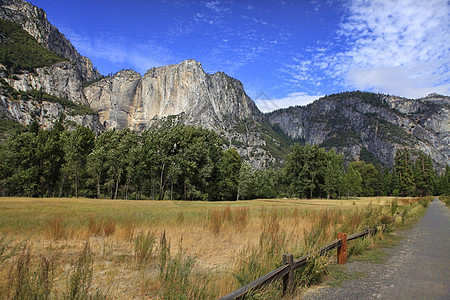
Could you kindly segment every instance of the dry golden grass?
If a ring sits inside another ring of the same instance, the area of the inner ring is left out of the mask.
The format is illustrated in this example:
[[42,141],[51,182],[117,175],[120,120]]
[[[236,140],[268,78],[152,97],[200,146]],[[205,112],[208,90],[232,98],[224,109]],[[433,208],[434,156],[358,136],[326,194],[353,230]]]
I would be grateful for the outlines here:
[[[162,279],[158,278],[161,255],[160,236],[164,231],[172,255],[180,251],[187,257],[196,257],[196,271],[201,273],[214,296],[226,294],[240,285],[232,276],[232,268],[236,269],[237,256],[247,249],[258,246],[261,241],[261,232],[278,239],[282,235],[286,240],[285,250],[296,254],[315,245],[307,245],[313,240],[328,242],[335,238],[337,228],[355,229],[362,224],[367,209],[390,210],[391,197],[344,200],[264,199],[250,201],[224,202],[146,201],[99,200],[85,199],[63,199],[0,198],[0,236],[8,236],[11,246],[26,240],[32,249],[31,258],[57,256],[58,269],[55,276],[55,290],[60,292],[68,269],[88,240],[93,257],[93,289],[100,288],[111,298],[125,299],[163,297],[158,291],[162,289]],[[13,256],[0,265],[0,276],[6,276],[15,260]],[[149,235],[155,236],[157,241],[148,243],[146,252],[135,248],[143,244]],[[325,229],[320,235],[313,230],[318,227]]]

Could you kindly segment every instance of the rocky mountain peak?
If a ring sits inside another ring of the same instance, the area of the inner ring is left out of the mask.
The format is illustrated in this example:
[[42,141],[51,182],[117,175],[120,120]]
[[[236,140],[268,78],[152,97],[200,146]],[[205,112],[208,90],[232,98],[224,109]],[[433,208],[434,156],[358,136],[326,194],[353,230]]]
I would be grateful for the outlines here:
[[93,68],[92,63],[87,57],[81,56],[67,38],[54,26],[48,22],[46,14],[44,10],[40,9],[25,1],[19,0],[0,0],[0,18],[20,24],[24,30],[31,34],[39,43],[49,50],[54,52],[60,56],[68,59],[75,64],[77,70],[83,81],[90,81],[95,80],[101,77],[99,73]]

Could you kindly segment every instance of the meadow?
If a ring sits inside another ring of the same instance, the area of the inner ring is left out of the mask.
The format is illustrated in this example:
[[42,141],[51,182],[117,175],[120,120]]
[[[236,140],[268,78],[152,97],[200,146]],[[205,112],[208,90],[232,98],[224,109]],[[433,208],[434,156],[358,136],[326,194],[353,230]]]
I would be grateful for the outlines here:
[[[138,298],[181,299],[212,299],[226,294],[281,265],[281,255],[288,252],[297,257],[335,239],[338,232],[354,233],[360,231],[366,226],[375,226],[383,223],[390,224],[393,215],[398,214],[397,222],[420,212],[423,207],[415,198],[376,197],[345,200],[265,199],[233,202],[170,201],[137,201],[58,198],[0,198],[0,276],[7,279],[0,282],[0,298],[21,298],[37,294],[37,298],[96,299],[134,299]],[[299,290],[319,281],[326,271],[333,258],[318,259],[297,276]],[[363,240],[351,246],[349,252],[356,254],[372,242]],[[280,288],[276,285],[269,293],[278,293]]]

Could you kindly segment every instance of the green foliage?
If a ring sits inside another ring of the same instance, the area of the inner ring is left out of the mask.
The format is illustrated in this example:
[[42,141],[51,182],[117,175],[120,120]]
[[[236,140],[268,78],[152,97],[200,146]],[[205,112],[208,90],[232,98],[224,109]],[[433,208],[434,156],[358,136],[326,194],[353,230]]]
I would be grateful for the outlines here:
[[243,162],[236,149],[222,150],[223,140],[212,131],[196,127],[177,124],[177,120],[169,120],[170,124],[164,123],[145,131],[140,135],[129,130],[108,130],[96,136],[90,129],[78,126],[73,131],[66,131],[61,120],[50,130],[42,130],[36,121],[0,144],[0,196],[56,197],[61,196],[138,199],[228,200],[285,197],[317,197],[338,198],[345,193],[349,196],[397,195],[404,196],[417,194],[448,193],[449,171],[436,175],[429,157],[419,154],[414,163],[406,152],[398,152],[393,173],[386,169],[381,173],[372,165],[361,161],[351,162],[345,175],[342,156],[332,150],[328,151],[315,145],[293,145],[290,154],[286,156],[285,167],[281,169],[253,169],[248,162]]
[[78,195],[80,181],[84,179],[86,172],[87,157],[94,147],[95,138],[94,140],[94,133],[90,129],[80,126],[79,126],[72,132],[67,131],[63,132],[62,138],[64,154],[64,162],[62,169],[64,178],[68,178],[73,184],[73,191],[76,198]]
[[22,125],[18,122],[14,120],[6,118],[6,117],[0,114],[0,143],[5,140],[12,136],[16,133],[20,133],[20,132],[24,131],[24,126]]
[[395,160],[394,167],[394,176],[395,188],[398,192],[400,196],[405,196],[412,195],[415,189],[414,184],[414,180],[412,170],[413,165],[411,160],[410,155],[407,149],[400,149],[396,152],[394,160]]
[[436,180],[437,184],[435,194],[437,194],[445,196],[450,196],[450,165],[447,165],[445,171],[439,176],[438,176]]
[[381,162],[372,152],[368,151],[366,147],[362,147],[360,153],[360,160],[365,162],[365,163],[374,165],[375,167],[382,166],[382,164]]
[[417,194],[421,197],[429,195],[432,193],[433,188],[432,184],[436,179],[436,174],[434,173],[433,164],[430,156],[427,156],[423,153],[419,153],[414,164],[414,168],[413,172],[414,182]]
[[326,165],[326,153],[324,149],[316,145],[309,145],[301,146],[297,144],[291,148],[292,152],[286,158],[286,165],[285,172],[289,186],[289,193],[294,196],[311,198],[320,194],[320,184],[323,184]]
[[362,177],[360,173],[354,166],[354,165],[350,164],[348,168],[346,178],[347,196],[357,196],[362,190]]
[[357,162],[352,162],[348,165],[358,171],[361,176],[361,190],[360,194],[363,196],[374,196],[379,195],[380,187],[380,175],[377,169],[371,164],[367,164],[363,161],[355,161]]
[[324,182],[322,186],[323,190],[327,192],[327,199],[333,198],[337,197],[344,181],[343,158],[341,155],[337,155],[333,149],[327,153],[326,165],[324,175]]
[[67,60],[60,57],[40,45],[31,35],[21,28],[19,24],[2,19],[0,19],[0,62],[12,73],[17,73],[25,70],[31,72],[33,72],[35,68],[47,66]]
[[278,184],[280,180],[279,179],[282,170],[264,169],[253,169],[248,162],[243,162],[239,171],[238,199],[246,199],[269,198],[274,198],[280,195],[279,186]]
[[238,196],[239,173],[241,168],[242,159],[235,148],[231,148],[223,152],[221,158],[218,165],[219,178],[218,179],[218,196],[220,200],[236,200]]

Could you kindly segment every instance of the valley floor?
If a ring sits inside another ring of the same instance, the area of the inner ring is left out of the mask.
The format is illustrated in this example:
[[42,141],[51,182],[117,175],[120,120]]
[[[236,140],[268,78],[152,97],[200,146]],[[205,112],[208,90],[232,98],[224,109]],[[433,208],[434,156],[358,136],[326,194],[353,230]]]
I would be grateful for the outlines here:
[[[0,198],[0,245],[4,250],[0,266],[0,274],[11,281],[0,285],[0,295],[9,293],[7,285],[14,281],[14,273],[19,277],[17,264],[29,250],[30,272],[39,268],[39,261],[54,262],[52,295],[57,298],[67,292],[69,277],[75,271],[74,266],[88,243],[92,265],[92,284],[89,291],[99,290],[110,298],[165,297],[161,292],[167,283],[162,278],[162,257],[180,258],[182,262],[189,257],[196,265],[188,271],[203,280],[208,287],[205,295],[215,297],[229,293],[241,285],[234,277],[235,271],[242,259],[261,244],[263,235],[269,235],[283,241],[280,251],[300,252],[306,249],[302,244],[315,228],[322,227],[321,241],[328,242],[335,238],[336,231],[344,226],[349,231],[356,232],[365,221],[364,216],[370,215],[375,223],[382,214],[389,212],[393,197],[340,200],[275,199],[229,202],[143,201],[72,199]],[[411,198],[397,200],[406,204],[416,200]],[[163,238],[170,247],[170,251],[163,247]]]

